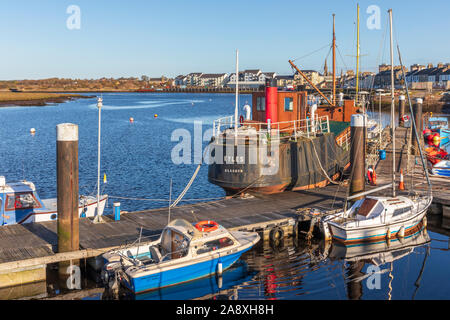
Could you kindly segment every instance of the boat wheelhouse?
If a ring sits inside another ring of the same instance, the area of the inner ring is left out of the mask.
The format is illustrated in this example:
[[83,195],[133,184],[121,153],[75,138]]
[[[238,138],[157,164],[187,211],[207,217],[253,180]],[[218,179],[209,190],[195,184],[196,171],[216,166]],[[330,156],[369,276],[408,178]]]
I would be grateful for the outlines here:
[[207,228],[195,227],[184,219],[177,219],[170,222],[164,229],[159,239],[153,242],[144,244],[136,244],[104,254],[103,257],[105,261],[103,276],[107,283],[118,278],[123,285],[133,292],[138,293],[161,288],[201,278],[213,274],[222,272],[238,260],[241,255],[255,245],[260,239],[259,235],[254,232],[229,231],[222,226],[212,222],[204,222],[210,226]]
[[[35,185],[29,181],[23,181],[10,183],[6,183],[5,177],[0,176],[0,226],[6,225],[57,220],[58,213],[57,210],[57,198],[45,199],[41,199],[37,193]],[[97,201],[95,197],[89,196],[81,196],[79,202],[79,211],[80,217],[94,217],[97,205]],[[107,199],[107,195],[102,195],[100,199],[100,212],[103,212]]]

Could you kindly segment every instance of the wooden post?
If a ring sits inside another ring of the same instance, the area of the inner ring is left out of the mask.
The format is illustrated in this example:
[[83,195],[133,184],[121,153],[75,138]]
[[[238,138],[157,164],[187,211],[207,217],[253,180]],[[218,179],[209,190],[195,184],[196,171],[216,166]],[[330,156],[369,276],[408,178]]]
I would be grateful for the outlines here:
[[[78,155],[78,126],[70,123],[64,123],[56,126],[57,138],[57,208],[58,214],[57,225],[58,247],[58,253],[74,251],[79,250],[79,187],[78,174],[79,170]],[[68,269],[70,265],[78,264],[78,260],[70,262],[62,262],[59,266],[59,271],[60,275],[65,275],[72,274],[72,269]]]
[[[419,141],[421,141],[421,135],[423,131],[423,124],[422,109],[423,99],[419,98],[417,98],[414,105],[413,106],[413,115],[416,126],[416,131],[419,136]],[[412,141],[412,154],[417,155],[419,155],[419,147],[417,142],[417,138],[415,137],[415,133],[413,132],[414,137]]]
[[[350,177],[351,181],[350,186],[350,196],[365,191],[365,132],[366,122],[364,116],[361,114],[353,114],[351,118],[351,138],[350,159],[352,176]],[[362,197],[354,199],[356,200],[362,198]]]

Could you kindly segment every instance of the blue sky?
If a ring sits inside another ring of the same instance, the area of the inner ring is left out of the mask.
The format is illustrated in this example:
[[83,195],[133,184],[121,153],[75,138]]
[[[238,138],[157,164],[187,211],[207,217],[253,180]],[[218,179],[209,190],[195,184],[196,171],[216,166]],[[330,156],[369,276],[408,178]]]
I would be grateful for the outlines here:
[[[89,78],[131,76],[174,76],[191,72],[234,72],[235,50],[239,48],[241,69],[257,68],[282,74],[292,74],[288,60],[302,57],[318,49],[323,48],[312,55],[296,60],[301,69],[321,69],[328,52],[327,44],[331,44],[332,13],[336,13],[336,32],[338,48],[337,61],[338,70],[355,69],[356,33],[356,1],[349,0],[285,1],[248,0],[234,1],[175,0],[167,1],[44,0],[40,1],[25,0],[7,1],[0,2],[1,58],[0,79],[36,79],[52,77]],[[387,25],[387,9],[393,8],[395,38],[399,42],[404,64],[450,62],[449,17],[450,2],[441,0],[431,1],[415,0],[377,1],[360,1],[362,70],[374,71],[379,63],[389,62],[388,37],[382,45]],[[378,5],[381,10],[381,30],[369,30],[366,25],[369,14],[365,12],[370,5]],[[81,24],[79,30],[69,30],[65,24],[70,15],[65,11],[69,5],[78,5],[81,10]],[[327,63],[331,69],[331,53]]]

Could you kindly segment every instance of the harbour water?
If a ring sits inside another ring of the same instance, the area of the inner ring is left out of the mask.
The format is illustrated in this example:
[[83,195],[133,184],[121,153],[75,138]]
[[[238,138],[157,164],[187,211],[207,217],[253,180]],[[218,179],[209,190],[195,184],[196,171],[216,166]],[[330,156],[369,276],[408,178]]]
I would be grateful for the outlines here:
[[[450,292],[449,274],[450,250],[449,230],[443,228],[424,231],[401,243],[394,243],[389,247],[358,247],[344,253],[340,247],[326,248],[322,242],[309,243],[288,239],[278,246],[262,243],[244,255],[238,263],[224,273],[221,284],[213,277],[137,296],[123,296],[124,299],[193,299],[197,298],[232,299],[447,299]],[[194,147],[194,122],[201,121],[203,134],[210,128],[214,119],[232,114],[234,110],[234,95],[227,94],[103,93],[102,118],[102,171],[107,177],[107,184],[102,184],[103,191],[112,197],[106,212],[112,212],[112,201],[118,199],[123,210],[131,211],[166,206],[169,195],[169,180],[173,179],[173,196],[178,195],[190,179],[197,165],[191,153],[191,164],[174,164],[171,157],[172,151],[180,140],[171,141],[172,134],[186,130],[190,133]],[[77,100],[45,107],[0,108],[0,175],[5,175],[7,181],[26,179],[35,183],[41,198],[56,197],[56,153],[55,128],[58,123],[71,122],[79,125],[80,194],[95,193],[97,175],[97,116],[96,99]],[[223,190],[207,181],[207,166],[203,165],[194,183],[186,195],[185,199],[210,199],[224,196]],[[101,285],[90,281],[87,271],[81,284],[83,291]],[[61,294],[49,278],[44,296]],[[100,293],[86,295],[85,299],[106,299],[109,295]],[[241,105],[251,100],[249,95],[240,95]],[[204,148],[209,140],[207,136],[201,144]],[[30,134],[30,128],[36,128],[35,136]],[[158,199],[158,201],[132,200],[134,199]],[[129,117],[135,118],[130,124]]]

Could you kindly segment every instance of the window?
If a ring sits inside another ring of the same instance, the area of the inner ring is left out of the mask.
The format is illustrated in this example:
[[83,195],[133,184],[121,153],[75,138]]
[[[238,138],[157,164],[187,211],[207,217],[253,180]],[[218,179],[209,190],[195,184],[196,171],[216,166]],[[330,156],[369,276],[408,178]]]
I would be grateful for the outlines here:
[[393,213],[393,217],[397,216],[398,215],[402,214],[411,210],[412,208],[410,205],[409,207],[399,208],[401,209],[396,209]]
[[284,110],[287,111],[293,111],[293,98],[286,97],[284,100]]
[[265,111],[265,97],[257,97],[257,111]]
[[234,244],[233,240],[227,237],[226,237],[215,240],[206,242],[205,242],[201,248],[197,250],[197,254],[201,254],[212,251],[224,248],[230,246]]
[[27,209],[40,208],[41,207],[39,203],[35,198],[31,192],[27,192],[29,193],[23,193],[9,194],[7,195],[6,204],[6,208],[4,208],[8,211],[13,210],[22,210]]

